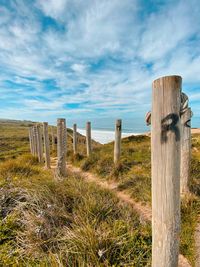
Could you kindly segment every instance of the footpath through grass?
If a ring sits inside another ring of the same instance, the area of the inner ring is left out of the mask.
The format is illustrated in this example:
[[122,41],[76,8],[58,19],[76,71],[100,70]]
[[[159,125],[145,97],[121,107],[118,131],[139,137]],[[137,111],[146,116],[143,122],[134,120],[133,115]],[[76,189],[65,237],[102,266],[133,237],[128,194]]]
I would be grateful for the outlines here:
[[0,196],[1,200],[0,209],[0,266],[93,266],[150,266],[151,250],[151,232],[150,225],[145,223],[141,224],[138,215],[128,206],[120,202],[113,194],[106,190],[99,189],[96,185],[86,183],[80,176],[76,176],[69,174],[67,178],[61,181],[55,181],[53,177],[52,171],[47,171],[37,164],[36,159],[30,156],[23,156],[16,159],[8,160],[0,164],[0,181],[1,185]]
[[[69,154],[69,158],[73,164],[82,168],[82,170],[91,172],[99,176],[100,178],[108,180],[113,180],[118,183],[118,190],[122,190],[126,192],[135,200],[144,203],[151,203],[151,162],[150,139],[148,136],[131,136],[122,140],[122,154],[120,162],[115,166],[113,162],[113,152],[114,144],[113,142],[94,149],[92,155],[88,158],[81,153],[75,157],[71,154]],[[188,197],[182,200],[181,211],[181,241],[180,252],[189,259],[192,265],[194,266],[195,260],[195,250],[194,233],[197,222],[197,219],[200,214],[200,135],[194,135],[192,139],[192,158],[190,183],[189,185],[191,193]]]

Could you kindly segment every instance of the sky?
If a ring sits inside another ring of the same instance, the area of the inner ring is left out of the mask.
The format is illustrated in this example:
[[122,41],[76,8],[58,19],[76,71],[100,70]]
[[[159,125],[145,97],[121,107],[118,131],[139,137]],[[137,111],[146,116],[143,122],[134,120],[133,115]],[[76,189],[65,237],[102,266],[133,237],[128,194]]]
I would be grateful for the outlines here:
[[200,114],[200,0],[166,0],[63,0],[0,0],[0,118],[20,119],[55,122],[57,117],[63,117],[72,122],[91,119],[103,120],[107,118],[132,118],[136,120],[143,120],[145,113],[151,109],[151,91],[152,81],[158,77],[175,74],[183,76],[183,90],[189,97],[196,122]]

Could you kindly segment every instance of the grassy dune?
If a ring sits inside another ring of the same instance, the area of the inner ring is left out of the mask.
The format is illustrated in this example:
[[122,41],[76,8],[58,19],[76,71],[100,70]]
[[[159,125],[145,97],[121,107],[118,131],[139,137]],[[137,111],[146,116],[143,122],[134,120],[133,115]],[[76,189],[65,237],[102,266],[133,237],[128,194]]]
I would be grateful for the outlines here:
[[[113,142],[94,149],[93,150],[93,154],[88,158],[82,155],[74,159],[72,156],[71,160],[74,164],[82,168],[82,170],[92,172],[103,179],[118,181],[118,189],[126,192],[130,194],[132,198],[143,203],[151,203],[151,163],[150,159],[151,155],[150,146],[150,138],[147,136],[131,136],[122,140],[122,154],[121,159],[117,166],[114,165],[113,160],[113,149],[114,145]],[[195,256],[194,233],[197,222],[197,218],[200,213],[200,135],[194,134],[192,138],[192,151],[191,174],[189,187],[190,187],[191,194],[186,198],[182,200],[181,211],[182,222],[181,229],[181,245],[180,249],[181,253],[187,257],[194,266]]]
[[[109,191],[100,189],[97,185],[87,183],[79,176],[70,173],[67,178],[61,181],[55,181],[52,171],[45,171],[42,165],[38,164],[35,158],[25,153],[29,152],[28,136],[28,125],[21,122],[8,124],[0,125],[0,140],[4,145],[0,153],[0,197],[1,201],[0,208],[0,266],[111,266],[150,266],[151,250],[151,226],[140,219],[129,206],[122,203]],[[71,138],[68,138],[68,160],[80,167],[85,171],[93,172],[102,179],[113,180],[118,183],[118,189],[126,192],[137,201],[151,204],[151,189],[150,138],[146,136],[134,136],[123,139],[122,144],[122,156],[118,166],[113,165],[113,143],[103,145],[93,142],[93,154],[87,159],[84,137],[79,136],[83,140],[78,144],[79,154],[75,156],[73,155]],[[190,184],[191,193],[186,199],[182,200],[181,214],[182,218],[181,237],[181,253],[187,257],[193,266],[195,261],[194,234],[198,213],[200,216],[200,135],[195,134],[192,139],[192,160]],[[56,156],[56,150],[51,154]]]
[[0,253],[0,266],[123,266],[127,265],[132,266],[150,266],[151,246],[151,240],[150,225],[146,224],[141,224],[137,215],[133,212],[131,208],[123,204],[111,193],[105,190],[101,190],[94,185],[84,182],[81,177],[72,175],[61,181],[55,181],[51,171],[46,171],[37,164],[36,159],[30,156],[22,156],[17,159],[8,160],[0,164],[0,177],[1,189],[0,193],[1,201],[0,209],[1,213],[0,236],[1,240]]

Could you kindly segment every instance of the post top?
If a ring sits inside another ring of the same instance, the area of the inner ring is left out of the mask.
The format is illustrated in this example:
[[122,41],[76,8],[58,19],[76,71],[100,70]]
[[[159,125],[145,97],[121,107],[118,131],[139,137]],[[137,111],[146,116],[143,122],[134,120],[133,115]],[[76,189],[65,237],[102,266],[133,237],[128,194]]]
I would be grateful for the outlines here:
[[121,119],[117,119],[116,122],[117,123],[121,124],[122,120]]
[[179,75],[171,75],[167,76],[163,76],[158,78],[153,81],[153,84],[162,80],[181,80],[182,82],[182,77]]
[[65,118],[58,118],[57,121],[65,121]]

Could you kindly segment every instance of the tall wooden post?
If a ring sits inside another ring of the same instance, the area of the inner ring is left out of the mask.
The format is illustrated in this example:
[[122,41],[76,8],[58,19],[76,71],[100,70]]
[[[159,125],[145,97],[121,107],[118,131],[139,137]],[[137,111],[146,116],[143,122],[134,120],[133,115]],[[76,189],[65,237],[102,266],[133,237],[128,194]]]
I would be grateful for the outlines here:
[[92,149],[91,142],[91,122],[87,122],[86,125],[86,144],[87,152],[87,156],[90,156],[91,154]]
[[32,129],[33,128],[29,127],[29,137],[30,151],[33,156],[33,142]]
[[192,113],[191,108],[187,108],[185,112],[181,115],[181,174],[180,176],[181,194],[184,194],[188,192],[189,191],[188,187],[189,175],[190,166],[191,154],[191,121]]
[[77,154],[77,126],[75,123],[73,126],[73,150],[74,154]]
[[180,98],[182,79],[180,76],[167,76],[158,79],[153,82],[152,101],[152,108],[151,123],[152,121],[151,136],[152,164],[152,267],[177,267],[178,264],[180,229],[180,139],[181,135],[180,122]]
[[115,136],[114,151],[114,163],[117,164],[115,163],[119,162],[121,153],[121,138],[122,126],[122,122],[119,118],[117,121],[116,119],[115,130]]
[[50,152],[49,141],[48,128],[48,124],[47,122],[43,122],[43,131],[44,141],[44,145],[45,161],[45,166],[48,170],[50,167]]
[[61,118],[59,119],[57,119],[57,151],[58,159],[57,168],[57,172],[58,176],[66,176],[66,149],[67,149],[66,145],[67,139],[66,124],[66,120]]
[[37,147],[37,133],[36,135],[37,129],[35,125],[32,127],[33,144],[33,154],[34,156],[38,156]]
[[55,142],[54,129],[52,125],[51,130],[51,135],[52,147],[52,151],[55,151]]
[[36,134],[37,150],[38,156],[38,160],[41,164],[43,161],[43,152],[42,139],[42,135],[40,125],[37,125],[36,128]]

